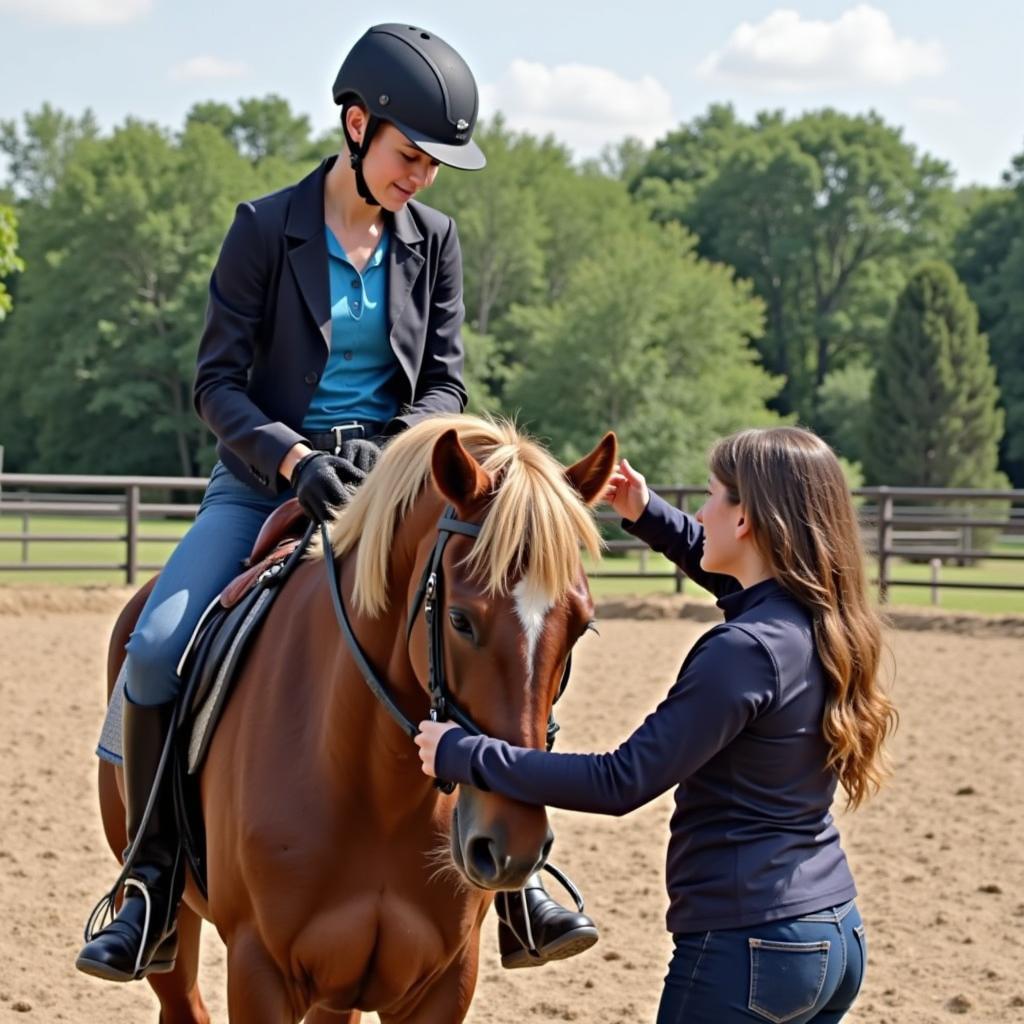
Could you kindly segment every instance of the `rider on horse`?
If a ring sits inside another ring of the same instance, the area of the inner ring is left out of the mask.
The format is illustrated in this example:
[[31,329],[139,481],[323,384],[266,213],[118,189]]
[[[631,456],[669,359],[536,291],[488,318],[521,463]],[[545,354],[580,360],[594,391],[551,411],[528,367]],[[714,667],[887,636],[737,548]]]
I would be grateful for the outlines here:
[[[180,689],[179,660],[204,611],[239,570],[268,514],[294,495],[314,521],[326,521],[372,467],[383,442],[423,417],[464,409],[462,262],[454,220],[412,199],[434,181],[439,164],[469,170],[482,169],[486,158],[471,138],[479,107],[476,84],[464,60],[439,37],[412,26],[388,24],[369,29],[346,57],[333,87],[346,144],[342,159],[332,156],[296,185],[238,207],[211,278],[206,323],[199,349],[194,395],[197,411],[218,437],[218,457],[196,519],[163,569],[127,645],[123,741],[127,835],[134,854],[119,915],[82,948],[76,964],[84,972],[112,980],[130,980],[173,969],[177,950],[175,918],[184,882],[170,785],[159,785],[150,800]],[[499,899],[501,952],[506,966],[529,966],[577,951],[597,938],[591,920],[552,901],[535,874],[519,897]],[[521,935],[531,936],[534,949],[523,956]]]

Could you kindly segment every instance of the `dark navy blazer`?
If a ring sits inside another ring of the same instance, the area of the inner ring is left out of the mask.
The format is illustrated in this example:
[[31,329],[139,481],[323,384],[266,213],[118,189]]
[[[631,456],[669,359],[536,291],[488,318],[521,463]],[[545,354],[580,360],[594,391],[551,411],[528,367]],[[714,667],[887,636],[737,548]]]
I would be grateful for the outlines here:
[[[287,484],[276,472],[286,452],[304,438],[300,431],[304,416],[326,366],[331,340],[330,290],[323,204],[324,179],[336,156],[296,184],[265,197],[239,205],[211,277],[206,322],[199,347],[193,397],[196,410],[218,438],[218,456],[235,475],[263,493],[278,494]],[[461,252],[454,222],[450,217],[413,200],[395,215],[386,214],[392,232],[388,269],[388,335],[400,368],[390,383],[401,408],[386,432],[395,433],[428,414],[462,411],[468,398],[462,378],[464,356],[460,330],[464,316]]]

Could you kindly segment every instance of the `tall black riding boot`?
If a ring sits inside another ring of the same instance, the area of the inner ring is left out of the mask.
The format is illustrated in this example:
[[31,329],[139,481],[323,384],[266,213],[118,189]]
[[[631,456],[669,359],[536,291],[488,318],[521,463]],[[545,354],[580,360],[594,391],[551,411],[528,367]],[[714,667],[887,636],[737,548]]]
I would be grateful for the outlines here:
[[125,694],[123,713],[124,768],[129,849],[143,828],[135,858],[124,883],[123,905],[115,918],[94,936],[89,936],[75,963],[79,971],[109,980],[128,981],[173,970],[177,951],[176,916],[184,879],[174,811],[170,769],[164,772],[148,822],[143,823],[147,803],[155,782],[163,748],[174,719],[174,702],[152,707],[133,704]]
[[499,919],[499,947],[502,965],[508,969],[539,966],[551,961],[571,957],[593,946],[598,941],[598,933],[593,921],[582,910],[582,899],[566,878],[561,879],[577,901],[578,912],[569,911],[556,902],[547,892],[539,874],[533,874],[521,891],[499,892],[494,903]]

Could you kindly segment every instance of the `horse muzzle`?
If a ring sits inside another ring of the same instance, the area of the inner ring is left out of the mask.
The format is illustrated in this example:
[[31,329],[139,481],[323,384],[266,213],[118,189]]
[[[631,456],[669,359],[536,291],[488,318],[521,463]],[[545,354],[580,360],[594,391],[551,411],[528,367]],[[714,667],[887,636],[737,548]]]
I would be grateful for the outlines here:
[[453,816],[451,835],[451,853],[457,868],[473,886],[488,890],[512,890],[521,888],[532,873],[540,869],[547,859],[554,837],[548,825],[546,811],[541,807],[532,807],[489,794],[483,794],[462,786]]

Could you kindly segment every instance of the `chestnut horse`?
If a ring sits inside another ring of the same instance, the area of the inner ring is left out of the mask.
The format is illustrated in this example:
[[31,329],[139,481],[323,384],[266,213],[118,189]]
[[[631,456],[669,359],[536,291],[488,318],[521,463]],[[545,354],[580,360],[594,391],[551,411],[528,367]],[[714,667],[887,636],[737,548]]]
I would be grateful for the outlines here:
[[[320,547],[295,570],[251,647],[209,749],[199,785],[207,833],[208,901],[189,878],[179,917],[180,948],[174,972],[147,978],[161,1001],[161,1024],[196,1024],[210,1020],[197,985],[200,919],[212,921],[227,946],[229,1019],[246,1024],[355,1024],[363,1010],[377,1012],[384,1024],[463,1021],[477,976],[480,926],[496,890],[516,890],[546,859],[552,841],[545,810],[465,786],[448,796],[421,773],[415,745],[366,685],[333,611],[328,570]],[[462,415],[424,420],[392,441],[361,489],[331,527],[332,562],[358,643],[401,712],[415,723],[428,714],[429,638],[415,591],[437,541],[439,518],[450,505],[462,522],[479,525],[479,536],[452,533],[440,563],[446,580],[437,606],[447,681],[454,701],[484,732],[520,745],[543,747],[547,718],[571,648],[592,621],[593,607],[580,559],[580,546],[596,553],[600,544],[590,509],[603,492],[616,460],[615,435],[608,434],[589,455],[567,470],[510,425]],[[101,762],[99,797],[108,840],[118,856],[126,845],[120,772]],[[145,591],[131,599],[115,625],[107,660],[111,688]]]

